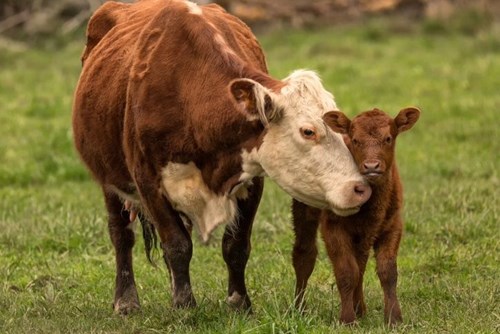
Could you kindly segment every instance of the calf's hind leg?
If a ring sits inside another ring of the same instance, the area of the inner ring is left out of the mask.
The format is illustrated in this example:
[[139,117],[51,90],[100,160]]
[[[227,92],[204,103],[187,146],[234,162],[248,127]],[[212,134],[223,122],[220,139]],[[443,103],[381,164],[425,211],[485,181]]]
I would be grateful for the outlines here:
[[295,239],[292,256],[294,270],[296,278],[295,299],[295,305],[298,310],[303,310],[305,306],[304,299],[305,290],[309,279],[313,271],[318,252],[316,239],[319,220],[320,210],[312,208],[300,202],[293,200],[292,208],[294,232],[295,232]]
[[398,217],[396,218],[395,227],[388,232],[382,235],[376,242],[374,246],[376,261],[377,273],[384,292],[384,317],[387,324],[392,325],[402,322],[402,314],[396,292],[398,272],[397,271],[397,254],[402,232],[402,224]]
[[245,270],[251,249],[251,243],[250,239],[253,222],[261,198],[263,187],[263,180],[257,177],[253,182],[253,186],[248,189],[249,195],[247,199],[238,199],[238,209],[239,215],[235,225],[226,227],[222,242],[222,249],[223,257],[228,269],[228,292],[227,303],[236,309],[243,310],[251,310],[251,302],[247,292],[245,281]]
[[115,289],[114,302],[113,306],[115,311],[120,314],[127,314],[136,309],[140,308],[135,282],[132,261],[132,251],[135,241],[135,237],[129,217],[129,213],[123,210],[123,204],[117,195],[108,191],[104,191],[105,202],[108,213],[108,228],[111,240],[115,249],[116,270]]

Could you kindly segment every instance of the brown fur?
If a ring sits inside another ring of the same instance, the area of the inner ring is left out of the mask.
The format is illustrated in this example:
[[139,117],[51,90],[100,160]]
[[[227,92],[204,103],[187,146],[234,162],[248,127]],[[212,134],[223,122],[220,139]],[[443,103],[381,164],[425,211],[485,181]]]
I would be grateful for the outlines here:
[[[192,254],[190,231],[158,188],[161,178],[161,169],[169,162],[187,163],[192,160],[200,170],[205,183],[214,193],[225,193],[237,183],[241,172],[241,150],[259,145],[264,131],[264,125],[258,120],[250,122],[236,102],[241,102],[251,114],[254,107],[252,96],[240,94],[241,101],[232,100],[228,85],[234,79],[249,78],[276,92],[285,84],[268,76],[264,56],[258,42],[245,24],[216,5],[203,6],[203,17],[190,13],[185,1],[142,1],[132,4],[108,2],[98,9],[89,22],[87,32],[87,44],[82,56],[83,67],[74,100],[73,123],[75,145],[82,159],[102,187],[109,216],[109,231],[116,253],[116,285],[114,307],[118,313],[128,313],[139,306],[132,265],[132,249],[134,245],[134,233],[128,228],[131,216],[123,211],[123,195],[140,197],[140,217],[151,219],[159,233],[166,263],[171,273],[174,305],[183,307],[195,305],[190,283],[189,264]],[[250,250],[250,231],[262,191],[263,183],[262,178],[254,178],[247,201],[238,201],[238,225],[231,230],[227,229],[223,239],[223,254],[229,270],[229,297],[235,292],[242,298],[231,302],[238,307],[250,308],[244,280],[244,271]],[[225,49],[221,39],[232,51]]]
[[372,246],[375,252],[377,271],[384,293],[384,316],[387,323],[394,324],[402,321],[401,309],[396,295],[397,275],[396,259],[403,228],[401,215],[402,203],[402,185],[394,158],[395,150],[395,141],[398,134],[411,128],[418,119],[419,111],[414,108],[403,109],[394,120],[378,109],[360,114],[351,121],[341,112],[329,112],[324,117],[326,123],[335,131],[344,134],[346,142],[360,170],[366,177],[372,189],[372,195],[357,214],[347,217],[340,217],[330,211],[314,209],[296,201],[293,204],[293,219],[296,237],[293,253],[293,262],[296,275],[296,303],[298,307],[303,307],[304,292],[313,269],[317,254],[316,241],[317,228],[319,224],[328,255],[332,263],[341,301],[340,322],[345,323],[353,323],[357,317],[363,316],[366,312],[362,284],[367,261]]

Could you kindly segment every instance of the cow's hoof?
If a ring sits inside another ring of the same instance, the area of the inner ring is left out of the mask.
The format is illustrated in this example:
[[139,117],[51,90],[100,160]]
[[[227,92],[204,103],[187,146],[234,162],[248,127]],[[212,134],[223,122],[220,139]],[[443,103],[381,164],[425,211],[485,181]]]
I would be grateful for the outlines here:
[[243,295],[243,296],[236,292],[232,292],[234,293],[226,298],[226,303],[234,309],[239,311],[250,312],[251,314],[251,303],[249,298],[248,295]]
[[138,301],[136,300],[127,300],[124,298],[120,298],[122,299],[119,299],[115,302],[113,307],[115,312],[116,313],[120,315],[127,315],[137,311],[140,309],[140,305]]
[[131,313],[140,309],[140,305],[138,295],[135,286],[130,286],[129,288],[125,289],[125,291],[120,294],[115,295],[115,301],[113,305],[113,308],[116,313],[122,315],[127,315]]
[[191,295],[179,297],[174,298],[173,302],[173,306],[176,308],[193,308],[197,306],[196,300],[195,299],[193,295],[191,293]]
[[300,301],[297,300],[295,303],[295,309],[301,314],[307,314],[309,310],[308,309],[305,301],[304,300]]

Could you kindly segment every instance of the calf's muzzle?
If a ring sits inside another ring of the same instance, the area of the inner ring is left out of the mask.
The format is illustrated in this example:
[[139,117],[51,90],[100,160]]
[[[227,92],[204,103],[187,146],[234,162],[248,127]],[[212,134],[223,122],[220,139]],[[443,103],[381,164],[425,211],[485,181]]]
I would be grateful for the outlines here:
[[372,159],[370,160],[365,160],[362,165],[361,171],[363,175],[375,176],[383,173],[384,171],[383,170],[381,161],[376,159]]

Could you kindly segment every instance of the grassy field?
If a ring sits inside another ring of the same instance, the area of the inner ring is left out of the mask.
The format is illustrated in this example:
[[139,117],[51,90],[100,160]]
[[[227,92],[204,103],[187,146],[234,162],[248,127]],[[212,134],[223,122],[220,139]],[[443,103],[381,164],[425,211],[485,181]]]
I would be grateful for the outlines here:
[[[268,181],[252,236],[253,248],[247,271],[247,281],[255,312],[249,315],[230,312],[225,303],[227,275],[220,248],[221,231],[217,231],[215,239],[207,248],[196,241],[191,268],[194,291],[200,306],[190,310],[172,309],[166,270],[157,254],[158,269],[147,263],[140,237],[135,251],[135,266],[142,311],[129,317],[115,316],[111,307],[114,279],[114,256],[107,232],[104,208],[100,193],[74,154],[70,124],[72,93],[78,77],[83,39],[64,44],[55,44],[22,52],[0,51],[0,333],[328,333],[379,333],[389,331],[383,324],[382,292],[371,260],[365,278],[368,313],[353,329],[338,325],[339,300],[328,260],[321,243],[321,251],[307,294],[309,312],[301,316],[293,307],[294,276],[290,256],[293,240],[288,197]],[[399,293],[405,321],[395,332],[408,333],[492,333],[500,331],[500,230],[499,222],[500,111],[500,27],[496,25],[474,31],[431,24],[407,27],[400,22],[373,21],[364,26],[343,26],[314,31],[276,32],[259,37],[266,52],[271,73],[282,78],[295,68],[317,69],[343,111],[350,115],[378,106],[394,116],[402,107],[413,105],[420,107],[423,113],[415,128],[399,137],[398,160],[405,185],[405,233],[399,256]]]

